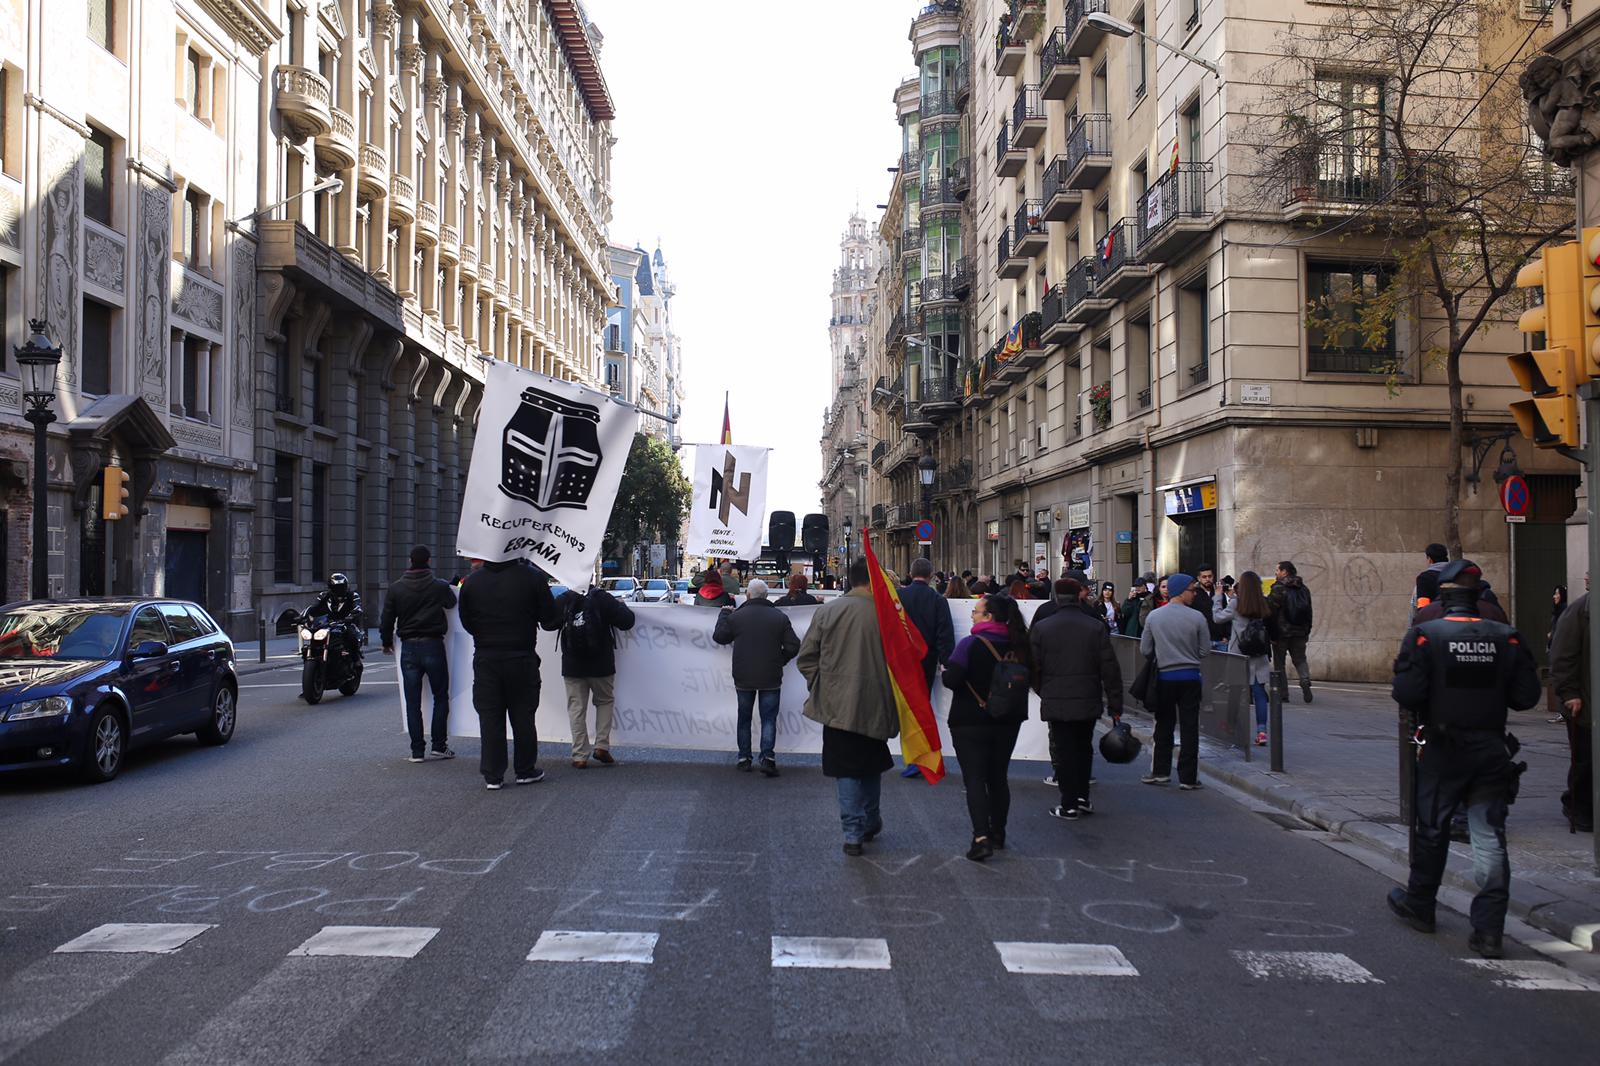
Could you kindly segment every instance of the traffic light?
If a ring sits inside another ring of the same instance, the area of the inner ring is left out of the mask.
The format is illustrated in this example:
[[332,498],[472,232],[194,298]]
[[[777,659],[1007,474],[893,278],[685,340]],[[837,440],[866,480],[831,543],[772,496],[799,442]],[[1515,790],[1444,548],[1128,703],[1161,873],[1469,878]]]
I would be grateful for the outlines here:
[[103,471],[102,517],[107,521],[115,521],[127,516],[130,512],[127,503],[130,493],[128,486],[131,480],[131,474],[119,465],[107,465]]
[[[1587,293],[1583,293],[1580,246],[1576,241],[1543,248],[1540,259],[1520,269],[1516,279],[1517,288],[1542,288],[1544,304],[1526,310],[1517,322],[1520,332],[1544,335],[1544,348],[1508,356],[1508,363],[1519,385],[1531,394],[1531,398],[1510,403],[1510,410],[1522,434],[1541,448],[1578,447],[1581,441],[1577,388],[1591,377],[1585,346]],[[1600,340],[1600,313],[1596,313],[1596,338]],[[1600,286],[1600,271],[1595,280]]]
[[1583,338],[1579,354],[1579,372],[1587,378],[1600,377],[1600,226],[1582,229],[1581,236],[1579,310],[1583,320]]

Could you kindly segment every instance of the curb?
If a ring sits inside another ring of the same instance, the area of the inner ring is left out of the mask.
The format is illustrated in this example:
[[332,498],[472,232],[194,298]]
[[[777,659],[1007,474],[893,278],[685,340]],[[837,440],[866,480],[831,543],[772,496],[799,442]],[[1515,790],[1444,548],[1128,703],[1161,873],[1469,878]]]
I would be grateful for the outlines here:
[[[1403,868],[1409,865],[1409,835],[1397,827],[1370,821],[1367,816],[1333,804],[1307,790],[1266,777],[1263,772],[1239,771],[1206,758],[1215,742],[1201,738],[1200,774],[1342,839],[1374,851]],[[1600,953],[1600,909],[1566,896],[1546,878],[1513,870],[1509,913],[1532,926],[1590,953]],[[1460,861],[1446,866],[1443,884],[1473,895],[1478,886]],[[1142,741],[1154,746],[1149,724],[1134,729]],[[1451,849],[1456,859],[1470,858]]]

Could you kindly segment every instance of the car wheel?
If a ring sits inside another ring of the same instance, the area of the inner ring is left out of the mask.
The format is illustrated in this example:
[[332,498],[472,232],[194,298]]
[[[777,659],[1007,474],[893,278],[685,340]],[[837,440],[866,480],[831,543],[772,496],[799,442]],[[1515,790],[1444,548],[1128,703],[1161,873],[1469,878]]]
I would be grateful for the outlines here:
[[114,708],[103,706],[96,710],[91,719],[82,771],[86,780],[95,783],[108,782],[117,776],[121,769],[126,755],[128,740],[127,731],[121,716]]
[[209,745],[221,745],[227,743],[233,734],[236,721],[237,696],[229,684],[223,684],[218,687],[213,699],[210,719],[197,732],[197,736],[201,743]]

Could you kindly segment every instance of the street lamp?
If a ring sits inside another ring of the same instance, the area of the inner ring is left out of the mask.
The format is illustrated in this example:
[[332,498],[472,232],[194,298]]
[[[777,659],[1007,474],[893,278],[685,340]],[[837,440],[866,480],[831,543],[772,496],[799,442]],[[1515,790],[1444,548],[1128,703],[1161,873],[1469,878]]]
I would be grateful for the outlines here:
[[1158,46],[1181,55],[1212,73],[1220,82],[1220,70],[1218,65],[1184,49],[1168,43],[1104,12],[1092,12],[1085,15],[1085,22],[1103,31],[1119,37],[1125,38],[1137,35],[1153,42]]
[[[925,452],[919,460],[917,465],[922,488],[922,516],[931,523],[933,486],[938,464],[931,452]],[[931,543],[924,543],[922,547],[922,558],[931,558]]]
[[267,206],[236,219],[227,220],[226,227],[237,232],[243,224],[275,210],[301,197],[326,192],[336,194],[343,190],[344,180],[336,176],[331,177]]
[[853,522],[851,516],[846,515],[843,520],[843,529],[845,544],[845,574],[847,578],[852,557],[853,535]]
[[62,356],[62,349],[51,343],[46,320],[30,320],[30,335],[24,344],[13,349],[22,379],[26,404],[25,419],[34,426],[35,446],[33,481],[33,553],[32,594],[35,599],[47,599],[48,571],[48,498],[47,426],[57,419],[52,407],[55,400],[57,370]]

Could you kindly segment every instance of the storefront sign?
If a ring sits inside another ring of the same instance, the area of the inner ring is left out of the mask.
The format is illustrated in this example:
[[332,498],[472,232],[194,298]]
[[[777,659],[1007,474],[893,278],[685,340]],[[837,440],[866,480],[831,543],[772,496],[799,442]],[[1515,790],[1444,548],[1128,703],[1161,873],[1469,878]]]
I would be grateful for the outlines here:
[[1213,481],[1169,490],[1165,494],[1165,513],[1169,516],[1213,510],[1217,508],[1217,486]]
[[1070,530],[1085,529],[1090,526],[1090,501],[1081,501],[1081,502],[1069,504],[1068,509],[1067,525]]

